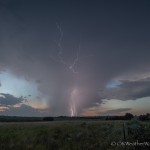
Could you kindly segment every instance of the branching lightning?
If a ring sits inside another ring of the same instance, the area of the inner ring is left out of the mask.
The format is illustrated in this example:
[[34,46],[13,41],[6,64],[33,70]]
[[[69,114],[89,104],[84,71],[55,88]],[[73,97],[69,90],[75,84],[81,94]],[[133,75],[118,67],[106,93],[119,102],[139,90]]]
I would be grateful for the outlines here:
[[[58,52],[57,57],[54,57],[50,56],[50,57],[53,61],[58,62],[65,66],[69,70],[77,77],[78,73],[79,73],[75,68],[76,64],[77,65],[79,61],[79,59],[86,57],[90,57],[88,56],[80,57],[80,53],[81,49],[80,42],[79,44],[78,51],[77,49],[76,55],[72,62],[73,63],[69,63],[66,61],[65,60],[63,56],[63,48],[62,44],[63,38],[64,33],[63,32],[60,24],[56,23],[57,28],[60,34],[59,40],[57,44],[58,48],[59,48]],[[74,88],[71,93],[70,96],[70,115],[73,116],[77,116],[76,102],[77,98],[77,90]]]
[[77,52],[76,57],[73,62],[69,67],[70,70],[75,74],[79,73],[74,69],[74,68],[77,63],[78,63],[79,59],[80,49],[81,51],[80,47],[80,43],[79,45],[79,48]]
[[58,52],[58,56],[57,54],[59,62],[66,66],[67,67],[68,67],[68,63],[65,61],[64,60],[62,56],[63,50],[62,43],[61,45],[63,37],[63,32],[61,28],[61,26],[56,23],[57,29],[58,29],[60,33],[60,37],[58,43],[59,51]]
[[[57,26],[58,31],[59,29],[60,35],[60,36],[58,44],[59,49],[58,54],[58,56],[57,54],[60,63],[61,63],[65,66],[74,74],[78,74],[78,72],[74,69],[76,68],[74,68],[76,64],[77,64],[79,60],[80,49],[80,45],[79,43],[79,48],[77,52],[76,56],[71,64],[67,63],[63,58],[62,56],[63,50],[62,43],[61,45],[63,37],[63,32],[60,25],[56,24]],[[77,116],[76,103],[75,104],[76,100],[76,89],[75,89],[71,92],[70,99],[70,110],[71,114],[69,115],[73,116]]]
[[79,47],[77,51],[76,56],[73,61],[72,63],[69,63],[66,61],[65,60],[62,55],[63,55],[63,51],[62,42],[64,33],[63,32],[61,28],[61,25],[60,25],[56,23],[57,28],[60,33],[60,37],[58,42],[57,45],[59,49],[58,52],[57,57],[52,57],[54,56],[50,55],[51,60],[55,61],[56,62],[60,63],[70,70],[73,74],[78,74],[78,71],[75,70],[75,66],[76,66],[80,58],[81,58],[83,57],[79,57],[80,53],[80,45],[79,43]]

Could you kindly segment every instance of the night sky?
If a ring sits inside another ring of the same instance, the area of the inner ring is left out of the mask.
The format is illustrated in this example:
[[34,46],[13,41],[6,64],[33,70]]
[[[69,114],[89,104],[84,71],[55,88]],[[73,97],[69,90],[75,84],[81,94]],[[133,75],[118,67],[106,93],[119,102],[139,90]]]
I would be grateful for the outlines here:
[[93,0],[4,0],[0,0],[0,115],[33,116],[86,116],[109,115],[123,115],[127,112],[137,115],[146,113],[150,113],[149,106],[150,108],[150,1],[146,0]]

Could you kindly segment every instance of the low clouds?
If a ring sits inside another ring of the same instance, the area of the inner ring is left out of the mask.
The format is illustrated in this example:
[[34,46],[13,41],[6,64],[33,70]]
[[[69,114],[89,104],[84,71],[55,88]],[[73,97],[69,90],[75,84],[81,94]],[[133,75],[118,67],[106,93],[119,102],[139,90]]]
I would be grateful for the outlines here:
[[147,79],[141,79],[133,81],[125,80],[119,81],[123,84],[116,86],[118,87],[110,88],[106,88],[99,93],[99,95],[103,97],[105,99],[111,99],[128,100],[134,100],[145,97],[149,97],[150,95],[150,78],[145,78]]
[[48,115],[48,114],[47,110],[44,110],[36,109],[30,106],[25,103],[26,101],[27,100],[22,97],[16,97],[10,94],[0,93],[0,115],[7,115],[5,114],[12,116],[41,116]]
[[19,98],[14,96],[10,94],[0,93],[0,105],[7,106],[15,105],[18,104],[22,103],[25,99],[23,97],[19,97]]
[[109,114],[113,115],[116,114],[121,114],[121,113],[125,114],[123,113],[128,112],[132,110],[131,108],[121,108],[117,109],[114,109],[103,112],[103,114]]
[[19,107],[10,107],[2,111],[0,111],[0,115],[6,115],[6,114],[10,116],[45,116],[49,114],[43,111],[41,111],[37,109],[31,108],[33,107],[23,104]]

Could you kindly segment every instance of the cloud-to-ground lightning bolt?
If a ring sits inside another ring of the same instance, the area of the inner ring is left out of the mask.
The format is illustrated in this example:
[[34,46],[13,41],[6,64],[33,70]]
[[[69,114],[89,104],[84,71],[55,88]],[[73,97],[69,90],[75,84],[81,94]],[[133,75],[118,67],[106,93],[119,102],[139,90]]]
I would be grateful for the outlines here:
[[71,117],[76,116],[77,116],[76,103],[75,104],[77,96],[77,91],[78,90],[74,89],[73,90],[71,93],[71,104],[70,109],[71,113]]
[[[80,50],[80,45],[79,43],[79,47],[77,51],[76,56],[71,64],[70,64],[65,61],[64,60],[62,56],[63,50],[63,48],[61,44],[63,37],[63,32],[61,28],[62,27],[57,24],[57,27],[60,33],[60,38],[58,44],[59,49],[58,56],[60,60],[60,62],[68,68],[72,73],[76,75],[77,74],[79,73],[75,70],[74,66],[75,67],[79,60],[79,56],[80,52],[81,48]],[[77,116],[76,102],[77,96],[77,92],[75,88],[74,88],[71,93],[70,98],[70,110],[71,114],[70,114],[73,118],[73,116]]]
[[[79,42],[79,44],[78,51],[77,49],[76,55],[72,62],[73,63],[68,63],[63,57],[63,49],[62,44],[63,36],[64,34],[62,30],[61,25],[60,26],[57,22],[56,24],[57,28],[60,34],[59,40],[57,44],[58,48],[59,48],[58,52],[57,57],[54,57],[50,56],[53,61],[61,63],[63,65],[69,69],[67,70],[70,70],[77,78],[78,73],[79,73],[75,68],[75,67],[79,61],[79,59],[81,59],[85,57],[90,57],[88,56],[84,56],[80,57],[79,54],[80,56],[81,47]],[[76,102],[77,98],[77,90],[78,89],[74,88],[71,93],[70,96],[70,112],[71,114],[69,115],[73,116],[77,116]]]
[[[74,69],[76,68],[74,68],[76,64],[77,64],[79,60],[80,49],[80,45],[79,43],[79,48],[76,54],[76,56],[71,64],[67,63],[63,58],[62,56],[63,52],[63,48],[61,43],[62,43],[63,36],[63,32],[60,25],[56,24],[57,26],[58,31],[59,29],[60,35],[60,36],[58,44],[59,49],[58,53],[58,57],[60,62],[61,63],[67,67],[72,73],[76,75],[78,72]],[[69,115],[73,116],[77,116],[76,103],[75,104],[76,100],[76,89],[73,89],[70,96],[70,112],[71,114]]]

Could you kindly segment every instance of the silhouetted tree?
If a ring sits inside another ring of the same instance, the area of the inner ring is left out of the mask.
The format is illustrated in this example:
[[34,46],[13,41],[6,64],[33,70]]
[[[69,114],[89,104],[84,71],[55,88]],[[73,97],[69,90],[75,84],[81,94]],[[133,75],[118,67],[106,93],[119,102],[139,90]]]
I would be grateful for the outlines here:
[[125,120],[132,120],[130,119],[134,118],[133,114],[129,113],[126,113],[124,117],[125,117]]
[[150,114],[148,113],[145,115],[140,115],[139,118],[141,121],[145,121],[150,120]]
[[45,117],[44,116],[43,121],[53,121],[55,119],[52,117]]

